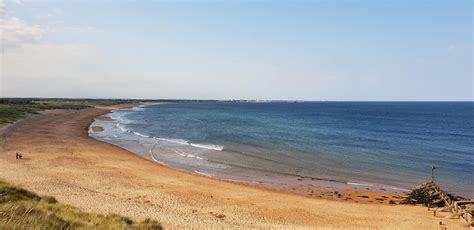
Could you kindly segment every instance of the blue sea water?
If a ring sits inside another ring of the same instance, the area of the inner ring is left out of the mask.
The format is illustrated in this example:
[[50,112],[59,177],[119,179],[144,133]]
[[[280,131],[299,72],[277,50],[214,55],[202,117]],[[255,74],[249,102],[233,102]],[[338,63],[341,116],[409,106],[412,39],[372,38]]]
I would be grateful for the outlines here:
[[379,190],[404,190],[430,179],[432,165],[436,166],[436,180],[447,190],[456,194],[473,197],[474,189],[474,103],[470,102],[317,102],[289,103],[285,102],[255,103],[216,102],[212,103],[174,103],[153,105],[127,110],[115,111],[110,115],[116,122],[97,121],[93,124],[105,127],[105,132],[90,134],[95,138],[124,147],[144,157],[184,170],[224,179],[264,184],[285,184],[314,182],[331,187],[339,184],[351,187],[364,186]]

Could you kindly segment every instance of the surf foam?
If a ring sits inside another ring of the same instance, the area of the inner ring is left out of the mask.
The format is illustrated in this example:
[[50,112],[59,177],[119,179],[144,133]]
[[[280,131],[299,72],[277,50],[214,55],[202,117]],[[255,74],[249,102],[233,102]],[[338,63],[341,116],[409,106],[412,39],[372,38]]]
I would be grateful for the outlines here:
[[183,145],[187,145],[195,147],[200,148],[218,151],[222,151],[224,148],[224,146],[215,145],[209,144],[200,144],[192,143],[186,140],[180,139],[170,139],[166,138],[152,137],[157,140],[169,142]]
[[375,185],[372,184],[367,184],[361,183],[351,182],[347,182],[348,185],[364,186],[366,186],[371,187]]

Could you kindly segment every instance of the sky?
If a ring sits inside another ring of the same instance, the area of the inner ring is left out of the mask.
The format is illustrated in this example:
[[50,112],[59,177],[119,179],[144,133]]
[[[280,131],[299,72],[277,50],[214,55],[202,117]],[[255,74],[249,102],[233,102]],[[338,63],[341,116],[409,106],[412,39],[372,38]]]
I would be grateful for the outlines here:
[[473,65],[473,4],[471,0],[370,0],[296,1],[242,0],[220,1],[200,0],[186,1],[64,0],[46,1],[0,0],[1,28],[0,73],[0,97],[130,98],[145,99],[251,99],[357,101],[474,101]]

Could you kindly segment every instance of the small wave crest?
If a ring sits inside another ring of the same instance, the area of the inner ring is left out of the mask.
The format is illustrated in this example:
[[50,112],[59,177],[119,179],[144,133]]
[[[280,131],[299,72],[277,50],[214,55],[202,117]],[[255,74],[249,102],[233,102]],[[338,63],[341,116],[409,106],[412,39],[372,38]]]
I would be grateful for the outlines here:
[[127,129],[121,125],[119,124],[121,123],[117,123],[116,126],[118,128],[123,132],[128,132],[128,129]]
[[154,161],[163,165],[168,165],[164,163],[165,162],[159,161],[159,160],[155,158],[154,153],[150,148],[149,152],[152,159]]
[[189,154],[183,151],[178,150],[170,148],[168,148],[177,154],[183,157],[194,158],[195,158],[199,160],[208,160],[206,159],[205,159],[199,156],[197,156],[193,154]]
[[135,107],[130,110],[137,111],[142,111],[146,110],[142,107]]
[[127,129],[123,123],[120,122],[122,121],[121,117],[118,117],[118,121],[115,126],[121,130],[123,132],[128,133],[132,133],[138,136],[145,138],[152,138],[159,141],[165,141],[167,142],[176,144],[193,146],[193,147],[205,149],[218,151],[222,151],[224,148],[224,146],[215,145],[211,144],[204,144],[192,143],[189,141],[182,139],[163,138],[159,137],[151,137],[147,135],[134,131]]
[[192,143],[186,140],[181,139],[177,139],[161,138],[155,137],[153,138],[157,140],[164,141],[179,144],[184,145],[188,145],[199,148],[207,149],[212,150],[221,151],[225,148],[223,146],[208,144],[200,144]]
[[149,138],[149,136],[143,134],[133,131],[133,134],[137,135],[141,137]]
[[195,147],[207,149],[219,151],[222,151],[223,150],[223,146],[214,145],[210,145],[209,143],[209,145],[199,144],[190,143],[190,145]]
[[160,141],[164,141],[168,142],[173,143],[184,145],[188,145],[189,144],[188,141],[181,139],[170,139],[166,138],[152,137],[155,139]]
[[372,187],[374,185],[372,184],[367,184],[361,183],[351,182],[347,182],[348,185],[364,186]]
[[121,114],[117,116],[110,116],[110,117],[118,122],[118,123],[123,124],[128,124],[133,123],[133,120],[131,120],[124,118],[124,114]]
[[193,171],[196,173],[204,176],[211,177],[212,177],[212,175],[202,172],[195,170]]

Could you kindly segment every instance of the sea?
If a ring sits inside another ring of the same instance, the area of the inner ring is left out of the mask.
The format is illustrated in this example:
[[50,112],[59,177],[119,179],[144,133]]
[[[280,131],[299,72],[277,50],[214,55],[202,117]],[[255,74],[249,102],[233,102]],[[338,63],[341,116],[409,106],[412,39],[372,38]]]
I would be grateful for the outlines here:
[[108,114],[114,121],[96,120],[91,126],[101,126],[105,130],[101,132],[88,131],[92,137],[121,147],[147,159],[181,170],[219,179],[266,186],[306,185],[340,189],[362,189],[406,193],[414,186],[431,180],[433,168],[436,182],[445,190],[459,196],[474,197],[474,102],[275,102],[255,103],[233,102],[187,102],[144,105],[126,110],[115,110]]

